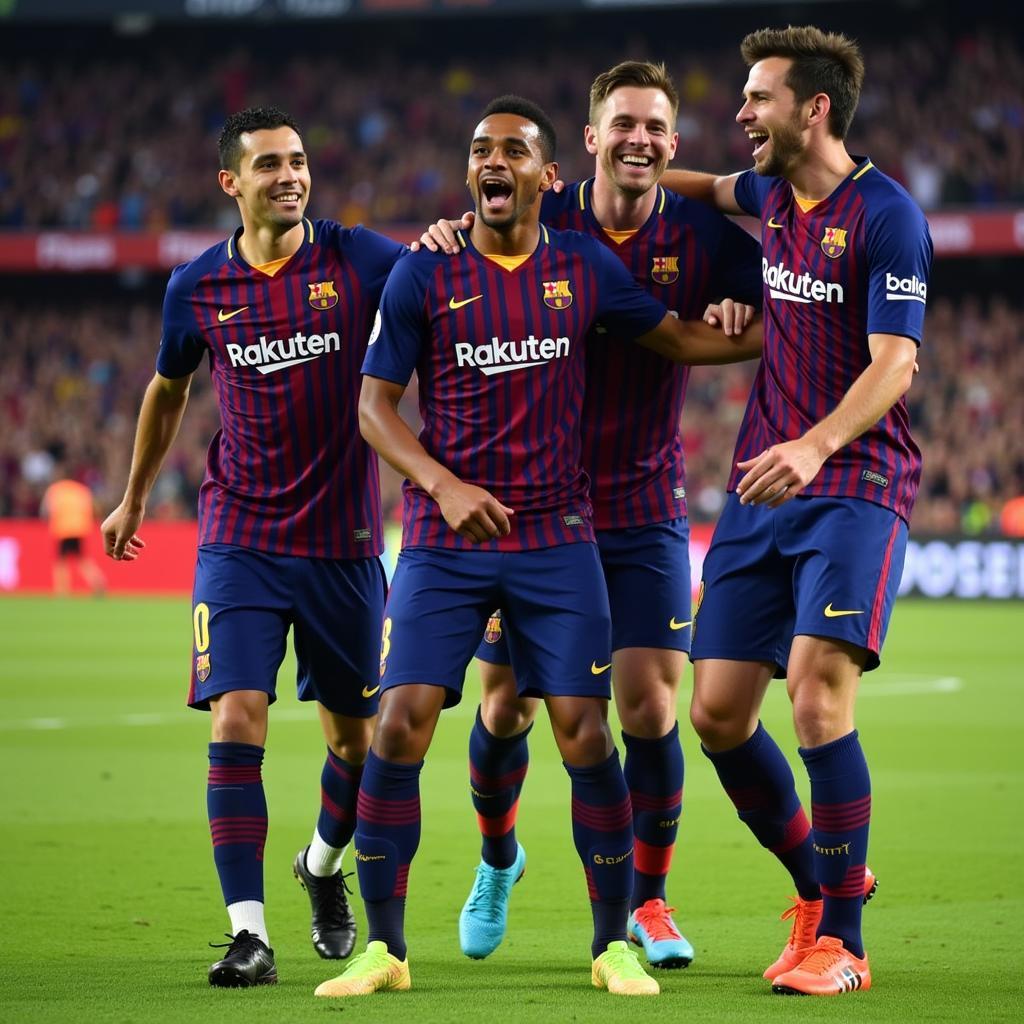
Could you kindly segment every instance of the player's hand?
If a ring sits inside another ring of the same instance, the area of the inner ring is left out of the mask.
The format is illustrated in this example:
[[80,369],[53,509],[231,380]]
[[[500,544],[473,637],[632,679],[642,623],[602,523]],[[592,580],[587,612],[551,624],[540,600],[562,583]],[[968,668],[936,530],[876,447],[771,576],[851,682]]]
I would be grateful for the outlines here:
[[106,555],[116,560],[132,561],[137,559],[141,551],[146,545],[136,532],[144,516],[144,511],[133,511],[126,508],[123,502],[108,515],[101,525],[101,531]]
[[749,325],[756,315],[756,307],[725,298],[719,303],[709,304],[703,316],[703,320],[711,326],[721,326],[725,334],[729,336],[742,334],[744,329]]
[[554,194],[560,194],[566,188],[566,183],[561,179],[557,179],[552,183],[551,190]]
[[418,241],[410,243],[410,251],[417,252],[421,247],[433,252],[441,251],[448,255],[455,255],[460,251],[461,247],[456,235],[458,230],[470,230],[475,220],[475,212],[467,211],[459,221],[442,219],[429,226],[421,235]]
[[770,508],[776,508],[797,495],[814,479],[826,458],[812,440],[800,439],[772,446],[754,458],[736,463],[737,467],[746,473],[736,486],[741,505],[766,505]]
[[458,482],[438,496],[437,500],[446,522],[459,535],[476,544],[509,535],[511,528],[509,516],[514,515],[514,510],[503,505],[485,489],[474,485]]

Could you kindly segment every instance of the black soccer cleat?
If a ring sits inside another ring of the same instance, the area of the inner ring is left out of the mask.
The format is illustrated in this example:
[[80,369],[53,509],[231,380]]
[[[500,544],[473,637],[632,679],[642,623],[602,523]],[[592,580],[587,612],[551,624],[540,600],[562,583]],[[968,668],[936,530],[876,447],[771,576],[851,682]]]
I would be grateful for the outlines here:
[[273,951],[259,938],[243,929],[233,936],[227,934],[230,944],[210,944],[211,948],[223,948],[227,947],[228,951],[224,958],[212,964],[209,970],[209,982],[211,986],[231,988],[270,984],[276,984],[278,980]]
[[356,923],[346,896],[350,891],[340,870],[331,876],[317,877],[307,870],[305,857],[308,847],[298,853],[293,864],[293,873],[308,895],[312,909],[311,936],[314,948],[322,959],[345,959],[351,954],[356,940]]

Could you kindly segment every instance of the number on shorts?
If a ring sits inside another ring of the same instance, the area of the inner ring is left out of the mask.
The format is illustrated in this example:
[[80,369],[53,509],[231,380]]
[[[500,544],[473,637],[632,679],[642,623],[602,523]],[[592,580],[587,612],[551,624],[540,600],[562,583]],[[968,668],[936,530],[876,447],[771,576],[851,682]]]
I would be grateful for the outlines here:
[[193,616],[194,638],[196,653],[204,653],[209,647],[209,609],[206,603],[201,602],[195,606]]

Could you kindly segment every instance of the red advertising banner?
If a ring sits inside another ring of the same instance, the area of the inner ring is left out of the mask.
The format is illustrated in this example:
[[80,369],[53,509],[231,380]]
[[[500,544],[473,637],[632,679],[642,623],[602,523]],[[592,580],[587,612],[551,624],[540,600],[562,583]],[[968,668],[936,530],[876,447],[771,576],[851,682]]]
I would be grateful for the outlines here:
[[[201,230],[179,230],[153,234],[56,231],[0,233],[0,272],[76,273],[85,272],[106,272],[133,269],[166,271],[195,257],[224,238],[224,233]],[[1024,209],[980,212],[933,212],[927,216],[937,256],[991,256],[1024,254]],[[423,225],[394,225],[384,227],[384,233],[406,243],[420,236]],[[745,228],[755,234],[758,226],[751,218],[738,218]]]
[[[160,522],[146,522],[140,533],[147,545],[140,558],[133,562],[116,562],[104,556],[102,541],[98,530],[86,538],[83,553],[94,560],[104,575],[111,593],[181,594],[191,592],[197,540],[197,524],[192,521]],[[35,520],[0,519],[0,594],[15,592],[49,592],[52,588],[52,573],[57,544],[44,522]],[[71,572],[74,592],[84,592],[88,589],[73,566]]]

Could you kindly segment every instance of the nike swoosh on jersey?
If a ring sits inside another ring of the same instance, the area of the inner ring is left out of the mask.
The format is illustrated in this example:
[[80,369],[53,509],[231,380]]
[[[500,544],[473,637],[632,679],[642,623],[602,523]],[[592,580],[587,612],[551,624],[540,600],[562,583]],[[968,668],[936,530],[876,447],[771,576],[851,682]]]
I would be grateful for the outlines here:
[[600,675],[612,667],[610,663],[599,667],[596,662],[592,662],[591,671],[593,675]]
[[833,610],[831,602],[824,608],[824,615],[829,618],[846,616],[864,614],[863,610]]
[[693,620],[689,620],[679,623],[672,617],[669,622],[669,628],[674,631],[682,629],[691,625]]
[[245,306],[238,309],[227,312],[222,309],[219,310],[217,316],[218,322],[225,322],[240,314],[249,308],[249,306]]
[[362,696],[367,699],[370,698],[376,694],[380,688],[380,683],[376,686],[371,689],[365,686],[363,687],[362,692]]
[[770,217],[767,223],[767,227],[775,229],[781,229],[785,226],[775,222],[774,218]]
[[467,299],[459,301],[457,301],[454,297],[450,298],[449,307],[452,310],[456,310],[462,307],[483,298],[482,294],[478,294]]

